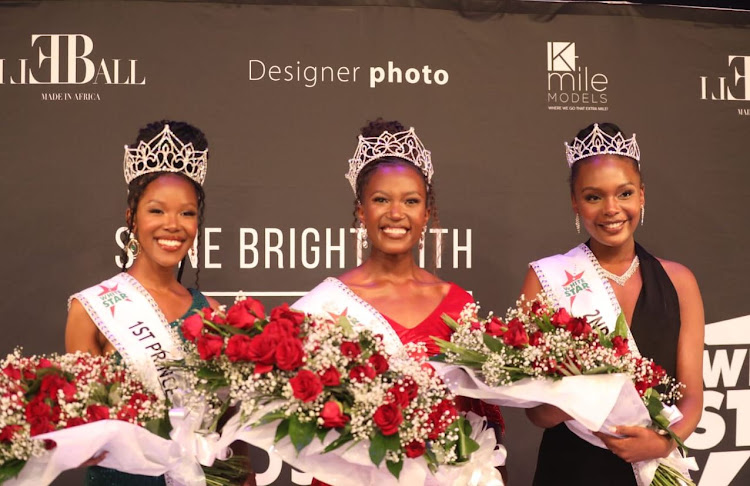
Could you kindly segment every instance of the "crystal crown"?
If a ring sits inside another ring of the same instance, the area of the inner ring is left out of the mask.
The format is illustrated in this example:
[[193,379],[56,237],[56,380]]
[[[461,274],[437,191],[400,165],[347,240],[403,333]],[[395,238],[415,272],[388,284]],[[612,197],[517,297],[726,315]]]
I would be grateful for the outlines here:
[[360,172],[366,165],[375,160],[387,157],[399,157],[412,163],[424,174],[429,184],[434,173],[431,157],[431,152],[425,148],[412,127],[408,130],[392,134],[386,131],[376,137],[367,137],[359,136],[357,147],[353,156],[349,161],[349,170],[346,177],[356,195],[356,182]]
[[135,149],[125,146],[124,161],[124,173],[125,179],[128,184],[133,180],[142,175],[155,172],[169,172],[182,173],[200,185],[204,182],[206,174],[208,149],[204,150],[195,150],[192,143],[185,144],[170,130],[169,125],[165,125],[162,131],[147,143],[140,141]]
[[631,138],[625,139],[620,131],[615,136],[611,136],[600,129],[598,124],[594,124],[592,132],[582,140],[576,137],[571,146],[565,141],[566,152],[566,156],[569,167],[572,167],[574,163],[581,159],[600,154],[609,154],[626,156],[631,158],[638,162],[640,168],[640,150],[636,140],[635,132]]

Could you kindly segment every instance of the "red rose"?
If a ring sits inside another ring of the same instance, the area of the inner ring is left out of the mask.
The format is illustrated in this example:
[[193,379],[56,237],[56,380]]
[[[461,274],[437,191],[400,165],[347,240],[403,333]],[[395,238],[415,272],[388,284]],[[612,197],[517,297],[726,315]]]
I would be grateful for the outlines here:
[[529,344],[532,346],[538,346],[542,340],[543,334],[541,331],[537,330],[529,336]]
[[386,403],[378,407],[373,416],[373,421],[379,428],[382,434],[386,436],[394,434],[398,432],[399,425],[403,422],[403,418],[400,407],[393,403]]
[[299,336],[300,328],[306,317],[304,313],[292,310],[289,308],[288,304],[285,303],[280,306],[275,308],[271,312],[271,320],[285,323],[291,328],[293,336]]
[[248,336],[241,334],[232,335],[228,340],[225,353],[231,362],[244,361],[250,361],[250,350],[251,340]]
[[503,342],[508,345],[519,348],[529,344],[529,337],[524,327],[523,322],[516,318],[511,320],[507,325],[507,330],[503,336]]
[[310,402],[315,400],[323,390],[323,386],[320,379],[316,374],[309,370],[303,369],[298,372],[297,375],[290,379],[289,381],[292,387],[294,397],[305,402]]
[[252,339],[249,348],[249,357],[250,361],[260,364],[267,365],[272,365],[274,362],[274,357],[276,349],[277,340],[264,334],[261,334]]
[[333,365],[327,369],[320,375],[321,381],[324,386],[337,386],[341,384],[340,378],[340,374],[338,370]]
[[480,322],[478,321],[472,321],[471,320],[470,325],[471,330],[480,330],[481,328],[482,327]]
[[42,369],[54,367],[53,363],[46,358],[41,358],[37,366],[38,369]]
[[30,436],[34,436],[54,431],[55,429],[53,425],[47,417],[36,417],[29,420],[30,426]]
[[361,382],[367,379],[373,379],[376,375],[375,369],[368,365],[357,365],[350,370],[349,375],[350,379],[355,382]]
[[534,301],[531,306],[531,312],[536,315],[539,316],[543,314],[548,309],[545,305],[538,301]]
[[406,378],[400,383],[393,386],[388,390],[388,394],[393,398],[393,401],[403,408],[408,406],[414,398],[418,395],[419,387],[411,378]]
[[425,442],[417,440],[413,440],[407,444],[406,443],[405,449],[405,453],[408,458],[416,458],[421,456],[425,453],[426,447]]
[[41,418],[50,419],[52,416],[52,408],[46,403],[41,395],[38,395],[28,403],[25,408],[25,418],[30,422],[37,418]]
[[221,313],[217,311],[215,311],[210,307],[204,307],[200,312],[204,319],[205,319],[216,324],[222,325],[226,324],[226,321]]
[[119,420],[131,422],[135,421],[138,415],[138,411],[134,407],[130,406],[124,406],[117,414],[117,419]]
[[110,418],[109,407],[94,404],[87,406],[86,412],[89,422],[93,422]]
[[565,308],[559,308],[554,314],[551,318],[551,322],[554,326],[559,327],[565,327],[568,323],[570,321],[571,317]]
[[54,374],[48,374],[42,378],[40,390],[43,395],[56,401],[58,390],[62,390],[64,395],[67,400],[71,400],[75,394],[76,388],[64,378],[62,376]]
[[301,340],[292,337],[288,337],[282,340],[278,345],[275,352],[276,364],[280,369],[289,371],[294,370],[302,366],[305,354]]
[[323,427],[328,428],[337,428],[342,427],[349,422],[350,418],[344,414],[340,403],[335,401],[327,401],[325,404],[320,414],[320,418],[324,419]]
[[284,320],[280,321],[271,321],[264,327],[262,333],[268,337],[278,340],[284,339],[290,337],[295,337],[299,334],[294,329],[291,321]]
[[208,360],[212,358],[220,356],[224,344],[224,340],[222,336],[211,334],[206,334],[199,337],[196,344],[197,345],[197,349],[202,360]]
[[389,369],[389,364],[386,358],[379,354],[374,354],[368,359],[368,363],[372,366],[377,374],[381,374],[385,372]]
[[265,318],[265,311],[263,305],[258,301],[249,297],[244,300],[237,303],[232,306],[227,313],[226,321],[230,325],[242,329],[247,329],[252,328],[256,320]]
[[490,335],[496,337],[501,336],[506,332],[507,328],[500,318],[492,317],[490,321],[486,323],[485,328],[485,332]]
[[628,340],[623,338],[620,336],[615,336],[612,341],[615,351],[615,355],[618,356],[629,354],[630,351],[628,345]]
[[5,425],[0,432],[0,442],[7,443],[12,442],[13,436],[17,431],[22,430],[23,427],[19,425]]
[[361,351],[360,346],[358,342],[347,341],[342,343],[340,348],[343,355],[350,359],[356,359],[360,355]]
[[398,404],[400,407],[404,408],[408,406],[411,401],[408,393],[403,386],[395,385],[388,390],[389,397],[392,397],[394,403]]
[[442,401],[433,409],[428,418],[433,427],[433,428],[428,435],[428,439],[433,440],[437,439],[440,434],[443,433],[458,414],[456,407],[454,402],[446,399]]
[[3,371],[3,373],[9,377],[14,380],[20,380],[21,376],[21,370],[11,365],[7,365],[2,371]]
[[566,330],[570,332],[574,336],[585,336],[589,334],[592,330],[586,318],[571,318],[566,325]]
[[128,402],[129,405],[133,406],[137,406],[151,399],[150,398],[149,396],[143,393],[138,392],[134,392],[131,396]]
[[181,327],[182,333],[186,340],[193,342],[200,336],[204,327],[203,319],[200,314],[193,314],[184,320]]
[[68,428],[85,424],[86,422],[83,418],[77,417],[73,417],[67,420],[67,428]]

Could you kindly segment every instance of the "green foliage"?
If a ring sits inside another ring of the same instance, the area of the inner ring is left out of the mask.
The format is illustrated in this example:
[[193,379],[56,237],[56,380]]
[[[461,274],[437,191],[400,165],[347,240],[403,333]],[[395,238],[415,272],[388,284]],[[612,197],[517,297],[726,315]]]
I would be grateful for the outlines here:
[[26,464],[27,461],[18,459],[12,459],[7,461],[0,466],[0,484],[13,478],[17,477],[18,475]]
[[391,473],[391,474],[397,478],[399,478],[401,470],[402,470],[403,466],[403,461],[394,462],[389,460],[386,463],[388,469]]
[[284,419],[286,420],[281,420],[276,430],[275,435],[274,442],[278,442],[289,434],[289,419]]
[[289,436],[294,446],[298,453],[305,447],[310,444],[315,435],[316,423],[315,421],[301,422],[298,417],[299,416],[293,414],[290,419],[289,424]]

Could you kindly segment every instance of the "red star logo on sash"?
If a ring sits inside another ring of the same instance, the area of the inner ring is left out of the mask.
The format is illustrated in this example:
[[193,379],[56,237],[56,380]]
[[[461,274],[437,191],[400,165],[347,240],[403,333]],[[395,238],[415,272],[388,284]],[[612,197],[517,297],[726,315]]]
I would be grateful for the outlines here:
[[[571,273],[565,270],[565,274],[567,278],[567,281],[563,283],[563,287],[566,287],[577,282],[577,281],[581,280],[585,272],[583,271],[577,274]],[[577,296],[578,292],[575,292],[570,298],[570,308],[571,308]],[[584,285],[584,287],[579,291],[586,291],[591,292],[590,288],[588,288],[588,285]]]
[[[101,297],[105,296],[111,293],[118,293],[124,297],[122,300],[130,302],[129,298],[117,290],[119,283],[110,288],[104,285],[99,285],[103,291],[97,296]],[[107,306],[110,310],[114,318],[116,302],[115,302],[110,305],[105,301],[103,305]]]
[[348,308],[347,306],[340,314],[336,314],[332,312],[328,312],[328,314],[332,317],[334,321],[338,321],[341,317],[348,317]]

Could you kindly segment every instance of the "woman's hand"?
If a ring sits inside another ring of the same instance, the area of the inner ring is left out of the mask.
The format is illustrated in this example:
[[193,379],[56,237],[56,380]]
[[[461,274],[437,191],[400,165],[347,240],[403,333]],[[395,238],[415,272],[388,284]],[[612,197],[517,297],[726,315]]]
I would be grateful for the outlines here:
[[675,445],[669,436],[662,436],[655,431],[646,427],[634,426],[617,426],[613,432],[623,437],[617,437],[599,432],[593,433],[603,441],[607,448],[626,462],[631,463],[666,457],[674,449]]

